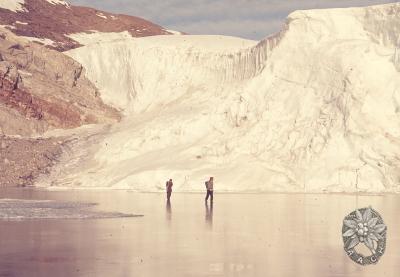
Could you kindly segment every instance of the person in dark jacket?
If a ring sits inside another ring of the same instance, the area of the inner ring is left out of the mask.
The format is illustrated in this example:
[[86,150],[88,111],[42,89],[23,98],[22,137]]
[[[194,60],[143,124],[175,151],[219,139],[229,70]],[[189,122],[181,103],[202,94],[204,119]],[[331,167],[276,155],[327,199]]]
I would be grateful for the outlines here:
[[172,179],[168,179],[170,180],[166,182],[167,199],[168,203],[169,202],[171,197],[173,184]]
[[211,197],[211,202],[213,202],[213,177],[209,177],[211,178],[209,180],[205,182],[206,186],[207,192],[206,196],[205,201],[208,201],[208,198]]

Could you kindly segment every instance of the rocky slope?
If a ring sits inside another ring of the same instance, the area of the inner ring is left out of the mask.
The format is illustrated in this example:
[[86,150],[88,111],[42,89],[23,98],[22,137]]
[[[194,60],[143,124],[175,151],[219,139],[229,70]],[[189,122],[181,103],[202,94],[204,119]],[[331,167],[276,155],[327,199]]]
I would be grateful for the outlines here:
[[16,36],[5,29],[0,28],[0,182],[0,186],[26,186],[33,185],[37,177],[48,173],[51,167],[55,165],[63,150],[66,138],[30,138],[30,136],[43,134],[46,130],[57,129],[72,129],[86,124],[107,123],[116,122],[121,118],[118,111],[104,104],[98,94],[98,90],[84,76],[84,70],[81,65],[70,58],[58,52]]
[[56,0],[0,0],[0,24],[4,26],[17,35],[26,37],[32,40],[46,45],[51,48],[63,51],[74,48],[79,47],[80,43],[68,36],[79,33],[94,33],[92,32],[113,33],[127,32],[134,37],[139,37],[155,35],[163,35],[172,34],[163,28],[146,20],[132,16],[114,14],[90,8],[73,6],[64,1]]
[[0,187],[13,186],[23,187],[34,185],[35,180],[42,174],[48,174],[51,167],[57,163],[58,159],[62,153],[63,148],[66,143],[64,138],[34,139],[12,138],[10,137],[0,136]]
[[41,133],[50,128],[60,128],[65,129],[78,127],[85,124],[105,123],[119,120],[119,112],[103,104],[96,88],[84,75],[84,70],[80,64],[68,57],[58,52],[20,38],[5,30],[0,30],[0,112],[7,115],[8,119],[14,118],[14,120],[4,120],[4,116],[0,121],[0,133],[8,135],[28,135],[36,133]]

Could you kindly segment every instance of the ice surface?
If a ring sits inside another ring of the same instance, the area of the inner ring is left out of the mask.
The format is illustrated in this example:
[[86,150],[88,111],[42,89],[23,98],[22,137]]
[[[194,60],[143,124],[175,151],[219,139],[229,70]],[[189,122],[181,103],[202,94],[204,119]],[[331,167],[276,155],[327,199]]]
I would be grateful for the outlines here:
[[130,217],[134,217],[135,215],[119,213],[103,212],[90,210],[90,208],[96,205],[91,203],[63,202],[56,201],[38,200],[5,199],[0,199],[0,220],[19,220],[42,219],[90,219],[111,218]]
[[105,102],[122,110],[126,116],[123,122],[94,134],[89,132],[87,140],[76,144],[49,182],[54,186],[127,188],[150,191],[163,189],[166,178],[174,178],[177,191],[203,191],[204,180],[210,176],[215,176],[217,190],[232,191],[303,191],[310,192],[333,191],[400,191],[400,116],[400,84],[399,63],[400,3],[359,8],[305,11],[298,11],[291,14],[281,32],[260,42],[220,36],[160,36],[136,39],[128,38],[99,44],[94,43],[67,53],[83,64],[87,75],[98,87]]
[[[20,198],[24,197],[54,199],[71,199],[84,202],[95,202],[108,210],[116,210],[126,213],[141,212],[145,217],[133,220],[121,218],[111,220],[81,221],[49,220],[14,222],[0,221],[0,276],[18,276],[63,277],[80,276],[113,277],[126,276],[157,277],[161,276],[176,277],[204,277],[208,276],[247,277],[397,277],[399,272],[400,248],[400,225],[399,217],[400,195],[373,196],[328,194],[324,195],[290,194],[216,194],[214,205],[204,205],[204,194],[173,194],[170,205],[165,204],[165,194],[149,193],[128,193],[124,191],[114,191],[51,192],[34,190],[27,193],[20,189],[6,197]],[[341,229],[344,216],[352,211],[370,205],[381,213],[389,229],[386,252],[377,266],[362,268],[349,259],[343,249]]]

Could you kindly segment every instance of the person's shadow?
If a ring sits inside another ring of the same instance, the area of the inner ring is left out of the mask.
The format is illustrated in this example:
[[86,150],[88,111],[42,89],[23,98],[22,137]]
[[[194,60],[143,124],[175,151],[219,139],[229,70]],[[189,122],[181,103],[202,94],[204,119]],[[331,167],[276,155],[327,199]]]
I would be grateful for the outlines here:
[[206,212],[206,223],[210,226],[208,227],[212,227],[213,219],[213,203],[212,201],[209,205],[208,201],[205,202]]
[[168,221],[170,221],[172,217],[172,212],[171,203],[168,199],[166,206],[166,217]]

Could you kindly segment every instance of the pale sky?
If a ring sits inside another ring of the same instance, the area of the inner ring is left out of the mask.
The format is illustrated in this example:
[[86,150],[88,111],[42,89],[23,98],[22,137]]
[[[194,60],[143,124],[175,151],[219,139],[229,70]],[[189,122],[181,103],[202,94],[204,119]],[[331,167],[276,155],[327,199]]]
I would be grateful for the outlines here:
[[399,1],[391,0],[300,0],[68,0],[71,4],[91,7],[106,11],[132,15],[144,18],[169,29],[185,32],[191,34],[218,34],[236,36],[251,39],[259,40],[267,36],[280,30],[288,14],[295,10],[302,9],[328,8],[339,7],[363,6],[390,3]]

